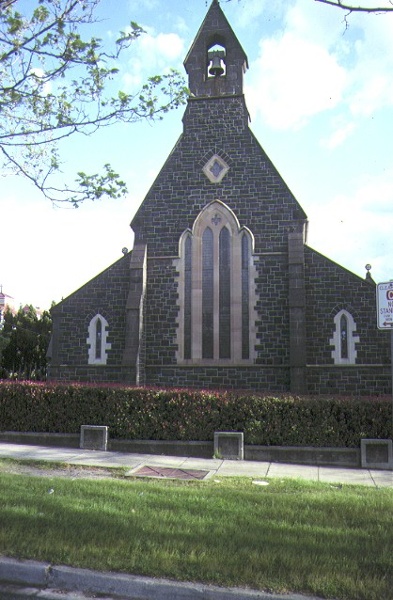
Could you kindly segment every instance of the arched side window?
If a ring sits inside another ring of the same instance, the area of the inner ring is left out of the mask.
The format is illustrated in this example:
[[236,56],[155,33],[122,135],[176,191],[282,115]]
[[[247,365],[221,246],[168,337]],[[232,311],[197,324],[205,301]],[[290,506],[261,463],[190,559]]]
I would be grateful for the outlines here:
[[88,327],[88,336],[87,340],[88,350],[88,364],[93,365],[107,365],[108,352],[111,348],[111,344],[107,342],[108,332],[108,323],[104,317],[100,314],[96,314],[91,320]]
[[188,230],[181,236],[179,248],[179,258],[175,260],[179,281],[179,307],[177,343],[177,360],[179,364],[200,364],[253,362],[255,355],[256,336],[255,289],[256,270],[253,252],[253,236],[247,228],[241,227],[233,212],[222,202],[217,200],[211,203],[201,211],[194,223],[192,231]]
[[334,346],[332,352],[332,356],[335,364],[355,364],[357,356],[356,345],[359,341],[359,336],[355,336],[356,328],[356,324],[351,314],[347,310],[343,309],[334,316],[334,329],[333,336],[330,340],[330,344]]

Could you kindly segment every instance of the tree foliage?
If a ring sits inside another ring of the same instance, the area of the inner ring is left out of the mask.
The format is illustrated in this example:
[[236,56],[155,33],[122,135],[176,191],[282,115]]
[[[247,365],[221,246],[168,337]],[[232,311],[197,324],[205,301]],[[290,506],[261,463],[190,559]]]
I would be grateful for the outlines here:
[[20,308],[15,315],[9,308],[4,313],[4,318],[0,335],[0,370],[2,378],[45,380],[46,376],[47,361],[46,356],[51,334],[52,321],[50,313],[46,311],[40,316],[32,306]]
[[100,38],[82,36],[91,29],[100,0],[30,0],[27,4],[15,0],[0,0],[0,154],[2,161],[2,175],[10,173],[26,176],[47,198],[55,202],[70,202],[75,206],[87,199],[98,199],[105,195],[113,198],[125,193],[126,187],[108,163],[101,174],[90,175],[80,171],[73,185],[55,185],[60,168],[59,141],[79,133],[89,135],[101,128],[120,122],[131,123],[145,119],[154,120],[185,102],[187,92],[182,77],[175,71],[150,77],[136,95],[118,91],[116,87],[120,57],[145,31],[134,22],[125,31],[121,32],[112,49],[108,50]]

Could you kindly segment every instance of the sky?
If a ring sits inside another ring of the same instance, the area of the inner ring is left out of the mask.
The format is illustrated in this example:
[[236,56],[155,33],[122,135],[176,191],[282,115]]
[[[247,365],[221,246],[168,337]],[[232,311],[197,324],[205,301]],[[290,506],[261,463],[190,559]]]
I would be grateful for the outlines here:
[[[221,0],[221,6],[248,57],[249,69],[245,76],[245,96],[251,119],[250,127],[309,218],[308,245],[361,277],[366,275],[365,265],[370,263],[372,277],[378,283],[393,279],[393,14],[370,15],[353,13],[344,23],[345,12],[310,0]],[[93,172],[109,161],[127,184],[129,193],[124,198],[83,204],[77,209],[52,206],[29,182],[17,177],[0,177],[0,282],[5,293],[13,297],[18,305],[30,304],[44,309],[66,297],[121,257],[123,248],[133,249],[133,234],[129,224],[182,131],[183,107],[165,116],[162,122],[114,126],[92,135],[69,138],[61,148],[64,174],[72,181],[76,171]],[[96,33],[108,44],[134,20],[147,31],[122,57],[119,77],[122,89],[129,93],[136,92],[148,77],[175,68],[184,73],[183,61],[210,4],[210,0],[116,0],[116,12],[112,0],[101,0]]]

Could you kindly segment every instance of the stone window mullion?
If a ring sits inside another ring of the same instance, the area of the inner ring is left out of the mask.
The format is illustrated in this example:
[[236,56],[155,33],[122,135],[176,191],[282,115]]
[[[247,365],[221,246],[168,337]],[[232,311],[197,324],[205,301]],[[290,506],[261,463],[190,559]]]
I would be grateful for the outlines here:
[[177,359],[179,363],[202,364],[254,362],[256,338],[255,332],[256,316],[255,307],[256,303],[255,286],[256,274],[252,232],[245,228],[241,228],[235,214],[224,204],[217,200],[206,206],[198,215],[191,230],[186,230],[180,240],[179,249],[180,255],[174,262],[179,274],[179,288],[178,301],[179,311],[177,333]]

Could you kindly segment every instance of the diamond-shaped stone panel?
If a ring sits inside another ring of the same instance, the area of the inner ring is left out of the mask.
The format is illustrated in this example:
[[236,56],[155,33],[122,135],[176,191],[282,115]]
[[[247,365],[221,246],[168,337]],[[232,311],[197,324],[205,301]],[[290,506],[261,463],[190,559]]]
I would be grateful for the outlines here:
[[215,154],[210,159],[203,168],[203,171],[207,178],[213,183],[219,183],[224,177],[230,168],[227,164],[219,155]]

